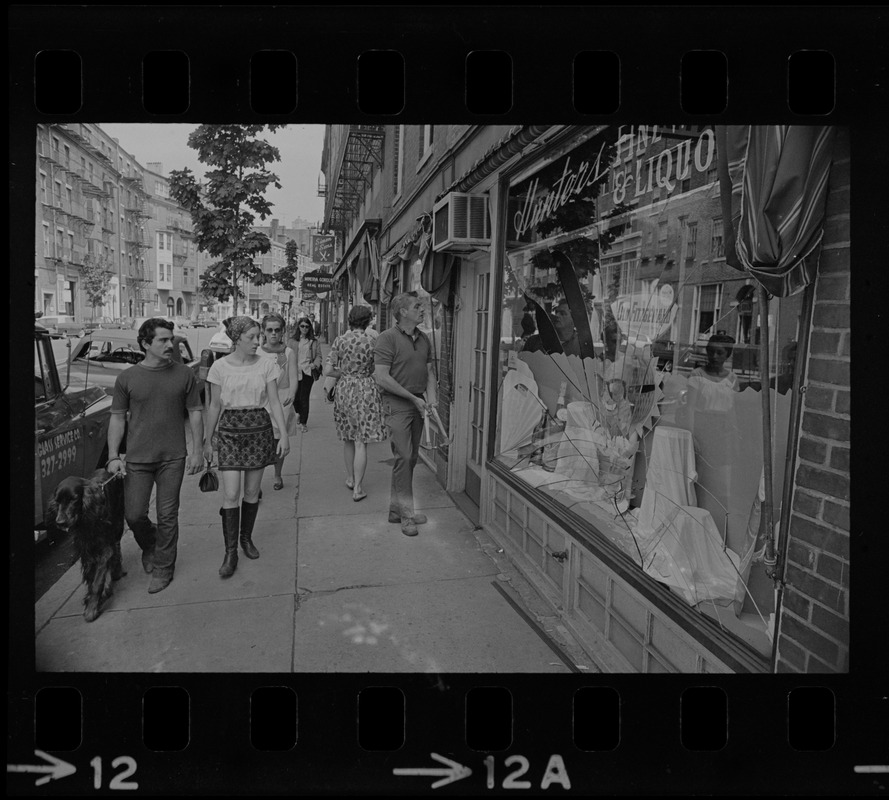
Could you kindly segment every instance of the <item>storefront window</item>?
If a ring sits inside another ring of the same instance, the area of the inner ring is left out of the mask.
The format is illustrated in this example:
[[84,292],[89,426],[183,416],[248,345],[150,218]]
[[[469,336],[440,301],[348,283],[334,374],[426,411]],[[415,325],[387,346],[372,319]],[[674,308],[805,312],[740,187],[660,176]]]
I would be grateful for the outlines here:
[[[509,188],[501,310],[495,460],[530,489],[543,494],[583,521],[582,534],[601,546],[617,548],[637,568],[762,653],[771,652],[775,589],[760,563],[763,540],[760,524],[763,496],[762,392],[768,389],[773,437],[774,520],[779,518],[803,293],[763,304],[750,276],[727,265],[723,253],[722,211],[714,131],[696,126],[638,126],[606,129],[555,154],[517,178]],[[769,374],[760,370],[760,332],[765,318],[769,326]]]

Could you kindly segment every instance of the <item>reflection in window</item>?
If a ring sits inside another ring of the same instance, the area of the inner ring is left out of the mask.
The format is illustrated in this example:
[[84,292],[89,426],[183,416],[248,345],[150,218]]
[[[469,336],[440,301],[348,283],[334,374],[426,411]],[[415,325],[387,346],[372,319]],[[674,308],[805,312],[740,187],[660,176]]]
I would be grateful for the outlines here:
[[[762,390],[768,388],[774,434],[774,496],[781,498],[801,295],[771,302],[763,310],[745,274],[726,267],[723,260],[719,187],[714,171],[717,155],[712,131],[675,127],[640,126],[632,130],[631,160],[617,160],[616,135],[607,129],[510,187],[502,300],[495,459],[525,484],[548,496],[583,522],[582,530],[601,546],[616,548],[640,570],[764,654],[770,652],[774,615],[773,584],[755,565],[761,554],[760,508],[764,495],[762,439]],[[769,376],[760,373],[757,343],[764,313],[774,333]],[[700,228],[713,231],[709,251],[697,246]],[[683,194],[683,181],[689,181],[693,190]]]

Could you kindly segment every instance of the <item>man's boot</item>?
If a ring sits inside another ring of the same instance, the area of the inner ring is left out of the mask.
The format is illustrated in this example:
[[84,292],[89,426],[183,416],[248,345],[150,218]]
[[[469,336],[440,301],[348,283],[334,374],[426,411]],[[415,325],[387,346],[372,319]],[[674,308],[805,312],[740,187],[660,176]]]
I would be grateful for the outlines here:
[[260,553],[253,543],[251,538],[258,511],[259,503],[250,503],[243,501],[241,506],[240,539],[240,543],[245,555],[251,559],[259,559]]
[[240,508],[220,508],[220,514],[222,518],[222,527],[225,544],[225,557],[222,565],[219,570],[220,577],[228,578],[235,572],[238,561],[238,542],[240,515]]

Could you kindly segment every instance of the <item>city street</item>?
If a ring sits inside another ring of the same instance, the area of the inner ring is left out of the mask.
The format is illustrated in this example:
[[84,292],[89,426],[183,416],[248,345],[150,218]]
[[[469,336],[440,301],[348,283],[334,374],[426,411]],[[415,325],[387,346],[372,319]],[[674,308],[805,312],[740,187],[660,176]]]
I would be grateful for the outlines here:
[[254,540],[262,554],[255,562],[242,556],[234,577],[224,581],[216,574],[224,552],[219,517],[220,493],[200,493],[197,476],[186,477],[182,493],[179,552],[174,582],[160,594],[147,595],[149,577],[142,571],[138,547],[128,530],[123,541],[125,575],[95,623],[83,621],[79,564],[73,564],[36,602],[36,666],[39,671],[276,672],[541,672],[597,671],[482,530],[476,530],[421,462],[415,476],[416,506],[430,517],[417,538],[407,538],[387,518],[390,465],[389,443],[370,444],[365,501],[355,504],[344,484],[341,443],[336,439],[331,409],[315,386],[308,432],[291,437],[291,451],[284,466],[285,490],[273,491],[268,470]]

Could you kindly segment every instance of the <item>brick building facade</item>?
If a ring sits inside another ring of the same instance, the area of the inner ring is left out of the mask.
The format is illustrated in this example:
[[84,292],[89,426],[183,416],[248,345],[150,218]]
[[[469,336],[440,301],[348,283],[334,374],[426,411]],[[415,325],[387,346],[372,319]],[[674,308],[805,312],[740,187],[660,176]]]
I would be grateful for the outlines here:
[[799,452],[786,564],[784,599],[777,649],[778,672],[847,672],[849,668],[850,512],[850,369],[851,347],[850,312],[850,146],[848,130],[839,130],[835,141],[825,222],[824,242],[816,285],[799,443]]

